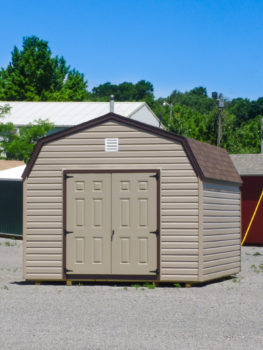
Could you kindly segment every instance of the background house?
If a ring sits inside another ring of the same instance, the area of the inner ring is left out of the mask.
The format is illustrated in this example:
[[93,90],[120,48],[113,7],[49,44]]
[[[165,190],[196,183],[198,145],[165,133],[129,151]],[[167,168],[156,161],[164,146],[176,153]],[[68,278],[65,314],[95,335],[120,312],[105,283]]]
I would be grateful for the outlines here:
[[160,121],[150,108],[145,102],[116,102],[112,101],[112,103],[106,102],[17,102],[1,101],[0,105],[8,104],[11,108],[9,112],[1,122],[6,123],[11,122],[18,128],[33,122],[38,119],[47,119],[56,126],[56,131],[69,127],[83,123],[112,111],[127,118],[143,122],[150,125],[160,127]]
[[16,238],[22,237],[22,180],[21,176],[25,167],[25,163],[21,161],[7,160],[0,160],[0,235],[3,236],[18,237]]
[[[231,155],[232,160],[241,177],[243,182],[241,194],[242,230],[242,238],[243,238],[255,209],[263,189],[263,153],[257,154],[239,154]],[[263,245],[263,200],[259,207],[245,242],[245,244],[252,244],[256,245],[258,244]]]

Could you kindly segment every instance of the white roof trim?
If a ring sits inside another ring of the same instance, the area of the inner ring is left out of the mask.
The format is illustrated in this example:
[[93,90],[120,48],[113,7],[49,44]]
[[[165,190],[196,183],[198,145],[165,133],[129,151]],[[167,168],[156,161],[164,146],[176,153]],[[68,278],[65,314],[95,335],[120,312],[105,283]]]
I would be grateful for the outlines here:
[[23,165],[21,166],[20,166],[4,170],[0,171],[0,181],[8,180],[15,181],[22,181],[22,174],[26,166],[27,165]]

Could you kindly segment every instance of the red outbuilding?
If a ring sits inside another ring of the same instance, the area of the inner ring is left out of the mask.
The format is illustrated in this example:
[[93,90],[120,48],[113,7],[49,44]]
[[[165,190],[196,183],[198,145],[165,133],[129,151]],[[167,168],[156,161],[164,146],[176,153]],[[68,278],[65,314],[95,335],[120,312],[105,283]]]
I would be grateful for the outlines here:
[[[262,192],[263,190],[263,154],[245,154],[231,155],[232,160],[241,177],[243,182],[241,194],[241,204],[242,240],[244,236],[254,213]],[[263,245],[263,198],[262,198],[253,221],[249,230],[246,240],[244,244],[257,245]]]

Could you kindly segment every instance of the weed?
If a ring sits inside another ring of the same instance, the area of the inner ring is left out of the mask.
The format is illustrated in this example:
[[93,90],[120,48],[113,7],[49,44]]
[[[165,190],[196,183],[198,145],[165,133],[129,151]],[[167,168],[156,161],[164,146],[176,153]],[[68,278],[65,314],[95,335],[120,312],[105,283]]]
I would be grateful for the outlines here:
[[236,277],[233,277],[232,280],[234,283],[240,282],[240,279]]
[[83,283],[80,283],[80,282],[76,285],[79,286],[83,286]]
[[249,253],[244,253],[247,255],[252,255]]
[[[256,265],[254,264],[250,266],[251,270],[252,268],[254,272],[258,273],[261,271],[259,270],[258,270]],[[263,265],[262,263],[261,265]],[[259,266],[260,268],[260,265]]]
[[144,287],[150,289],[154,289],[155,287],[155,285],[151,283],[147,282],[143,284]]
[[138,289],[142,286],[141,285],[137,283],[138,284],[132,284],[132,287],[136,287],[134,288]]
[[6,290],[8,290],[9,289],[7,285],[4,285],[3,289]]
[[2,243],[0,243],[0,245],[1,247]]
[[259,267],[262,271],[263,269],[263,264],[259,264]]
[[122,288],[126,291],[128,290],[128,287],[126,287]]
[[255,256],[257,256],[262,255],[258,252],[256,252],[252,255]]
[[18,269],[19,268],[14,268],[13,270],[14,274]]
[[11,247],[16,246],[16,241],[10,242],[11,241],[6,241],[5,244],[6,246]]
[[172,284],[175,286],[173,287],[180,288],[182,287],[180,283],[177,282],[177,283]]

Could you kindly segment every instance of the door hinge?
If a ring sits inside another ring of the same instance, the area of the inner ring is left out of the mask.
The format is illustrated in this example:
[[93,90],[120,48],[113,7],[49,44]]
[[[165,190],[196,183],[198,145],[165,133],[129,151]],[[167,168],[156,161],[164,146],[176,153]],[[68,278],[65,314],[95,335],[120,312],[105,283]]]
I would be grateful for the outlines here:
[[156,178],[156,180],[159,180],[159,173],[157,173],[154,175],[149,176],[152,177]]
[[64,233],[65,235],[73,233],[73,231],[67,231],[65,228]]
[[149,271],[150,272],[152,273],[159,274],[159,269],[157,267],[157,269]]
[[157,237],[159,234],[159,229],[155,230],[157,231],[151,231],[150,234],[155,234]]
[[74,271],[66,268],[64,268],[64,269],[64,273],[72,272]]
[[74,176],[66,174],[65,172],[64,174],[64,178],[65,180],[69,178],[73,178]]

